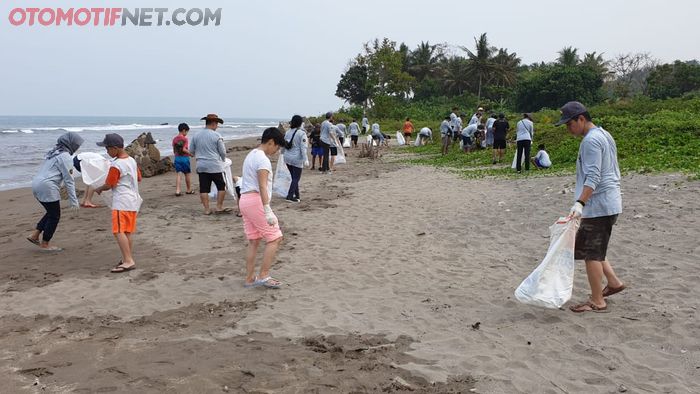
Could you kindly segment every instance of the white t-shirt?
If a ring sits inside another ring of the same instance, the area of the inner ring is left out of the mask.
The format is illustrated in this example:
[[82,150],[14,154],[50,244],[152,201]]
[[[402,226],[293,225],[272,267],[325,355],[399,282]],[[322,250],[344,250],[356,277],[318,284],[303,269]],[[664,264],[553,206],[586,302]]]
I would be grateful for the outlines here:
[[550,158],[548,154],[545,150],[540,150],[535,157],[535,159],[539,162],[542,167],[551,167],[552,164]]
[[139,212],[142,200],[139,194],[138,183],[138,168],[135,160],[131,157],[125,158],[115,158],[110,162],[110,166],[115,168],[120,172],[120,177],[117,184],[112,190],[112,210],[118,210]]
[[262,150],[255,148],[247,155],[243,163],[242,171],[241,190],[241,194],[254,191],[260,193],[260,188],[258,178],[258,170],[267,170],[269,173],[267,183],[268,198],[271,199],[272,193],[272,189],[273,175],[271,162]]
[[425,127],[420,130],[419,135],[423,135],[429,137],[431,137],[432,136],[432,132],[430,128],[426,127]]

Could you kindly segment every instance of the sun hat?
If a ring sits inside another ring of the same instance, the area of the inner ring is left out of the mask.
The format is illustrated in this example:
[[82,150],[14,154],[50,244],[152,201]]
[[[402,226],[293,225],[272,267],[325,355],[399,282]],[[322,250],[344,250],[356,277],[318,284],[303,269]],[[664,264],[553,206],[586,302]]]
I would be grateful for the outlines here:
[[201,118],[201,120],[206,121],[215,121],[218,123],[223,124],[224,122],[218,115],[214,114],[209,114],[204,117]]

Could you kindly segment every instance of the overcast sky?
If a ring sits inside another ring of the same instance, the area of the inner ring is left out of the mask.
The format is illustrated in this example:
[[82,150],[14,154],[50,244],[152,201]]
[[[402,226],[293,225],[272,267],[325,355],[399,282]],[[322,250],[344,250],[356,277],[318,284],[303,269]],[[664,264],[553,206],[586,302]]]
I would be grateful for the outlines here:
[[[491,44],[517,52],[525,64],[554,60],[563,46],[579,47],[579,53],[598,51],[608,58],[627,52],[648,52],[663,62],[699,58],[700,2],[691,0],[673,1],[633,1],[597,0],[573,3],[552,0],[538,1],[351,0],[342,2],[315,0],[222,1],[142,0],[121,0],[117,2],[86,0],[23,1],[4,0],[0,4],[0,115],[114,115],[137,116],[194,116],[214,112],[230,117],[259,117],[288,118],[292,113],[317,114],[342,106],[342,101],[334,96],[337,83],[349,60],[361,51],[364,42],[385,36],[414,48],[421,41],[473,46],[474,37],[486,31]],[[116,7],[222,8],[221,26],[103,27],[11,26],[8,17],[14,7]]]

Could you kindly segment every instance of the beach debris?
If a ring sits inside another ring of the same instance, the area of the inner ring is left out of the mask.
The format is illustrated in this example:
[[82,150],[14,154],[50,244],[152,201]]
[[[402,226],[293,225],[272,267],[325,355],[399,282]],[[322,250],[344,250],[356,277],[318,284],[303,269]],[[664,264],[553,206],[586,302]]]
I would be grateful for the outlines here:
[[473,324],[472,323],[471,328],[474,330],[479,330],[480,328],[481,322],[477,322]]
[[393,379],[393,382],[401,388],[406,390],[413,391],[413,387],[410,384],[400,377],[399,378],[398,376]]
[[150,132],[143,133],[129,144],[125,149],[128,154],[135,160],[141,171],[143,177],[147,178],[171,171],[174,167],[172,160],[168,157],[162,159],[159,151],[155,145],[155,141]]
[[659,187],[660,186],[656,185],[651,184],[647,186],[650,186],[648,187],[654,189],[658,189]]
[[422,233],[418,233],[417,236],[423,236],[427,234],[424,232],[420,232]]
[[628,388],[625,386],[621,384],[618,388],[618,392],[623,393],[628,391]]

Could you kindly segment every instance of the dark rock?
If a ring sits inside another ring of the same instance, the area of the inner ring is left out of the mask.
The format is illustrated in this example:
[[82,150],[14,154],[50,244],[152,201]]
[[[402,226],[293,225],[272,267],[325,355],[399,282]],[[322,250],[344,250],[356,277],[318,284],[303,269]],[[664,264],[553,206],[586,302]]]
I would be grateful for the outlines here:
[[162,159],[159,151],[155,145],[155,141],[150,132],[142,134],[124,149],[136,162],[140,169],[143,177],[150,177],[171,171],[174,167],[171,159],[168,157]]

